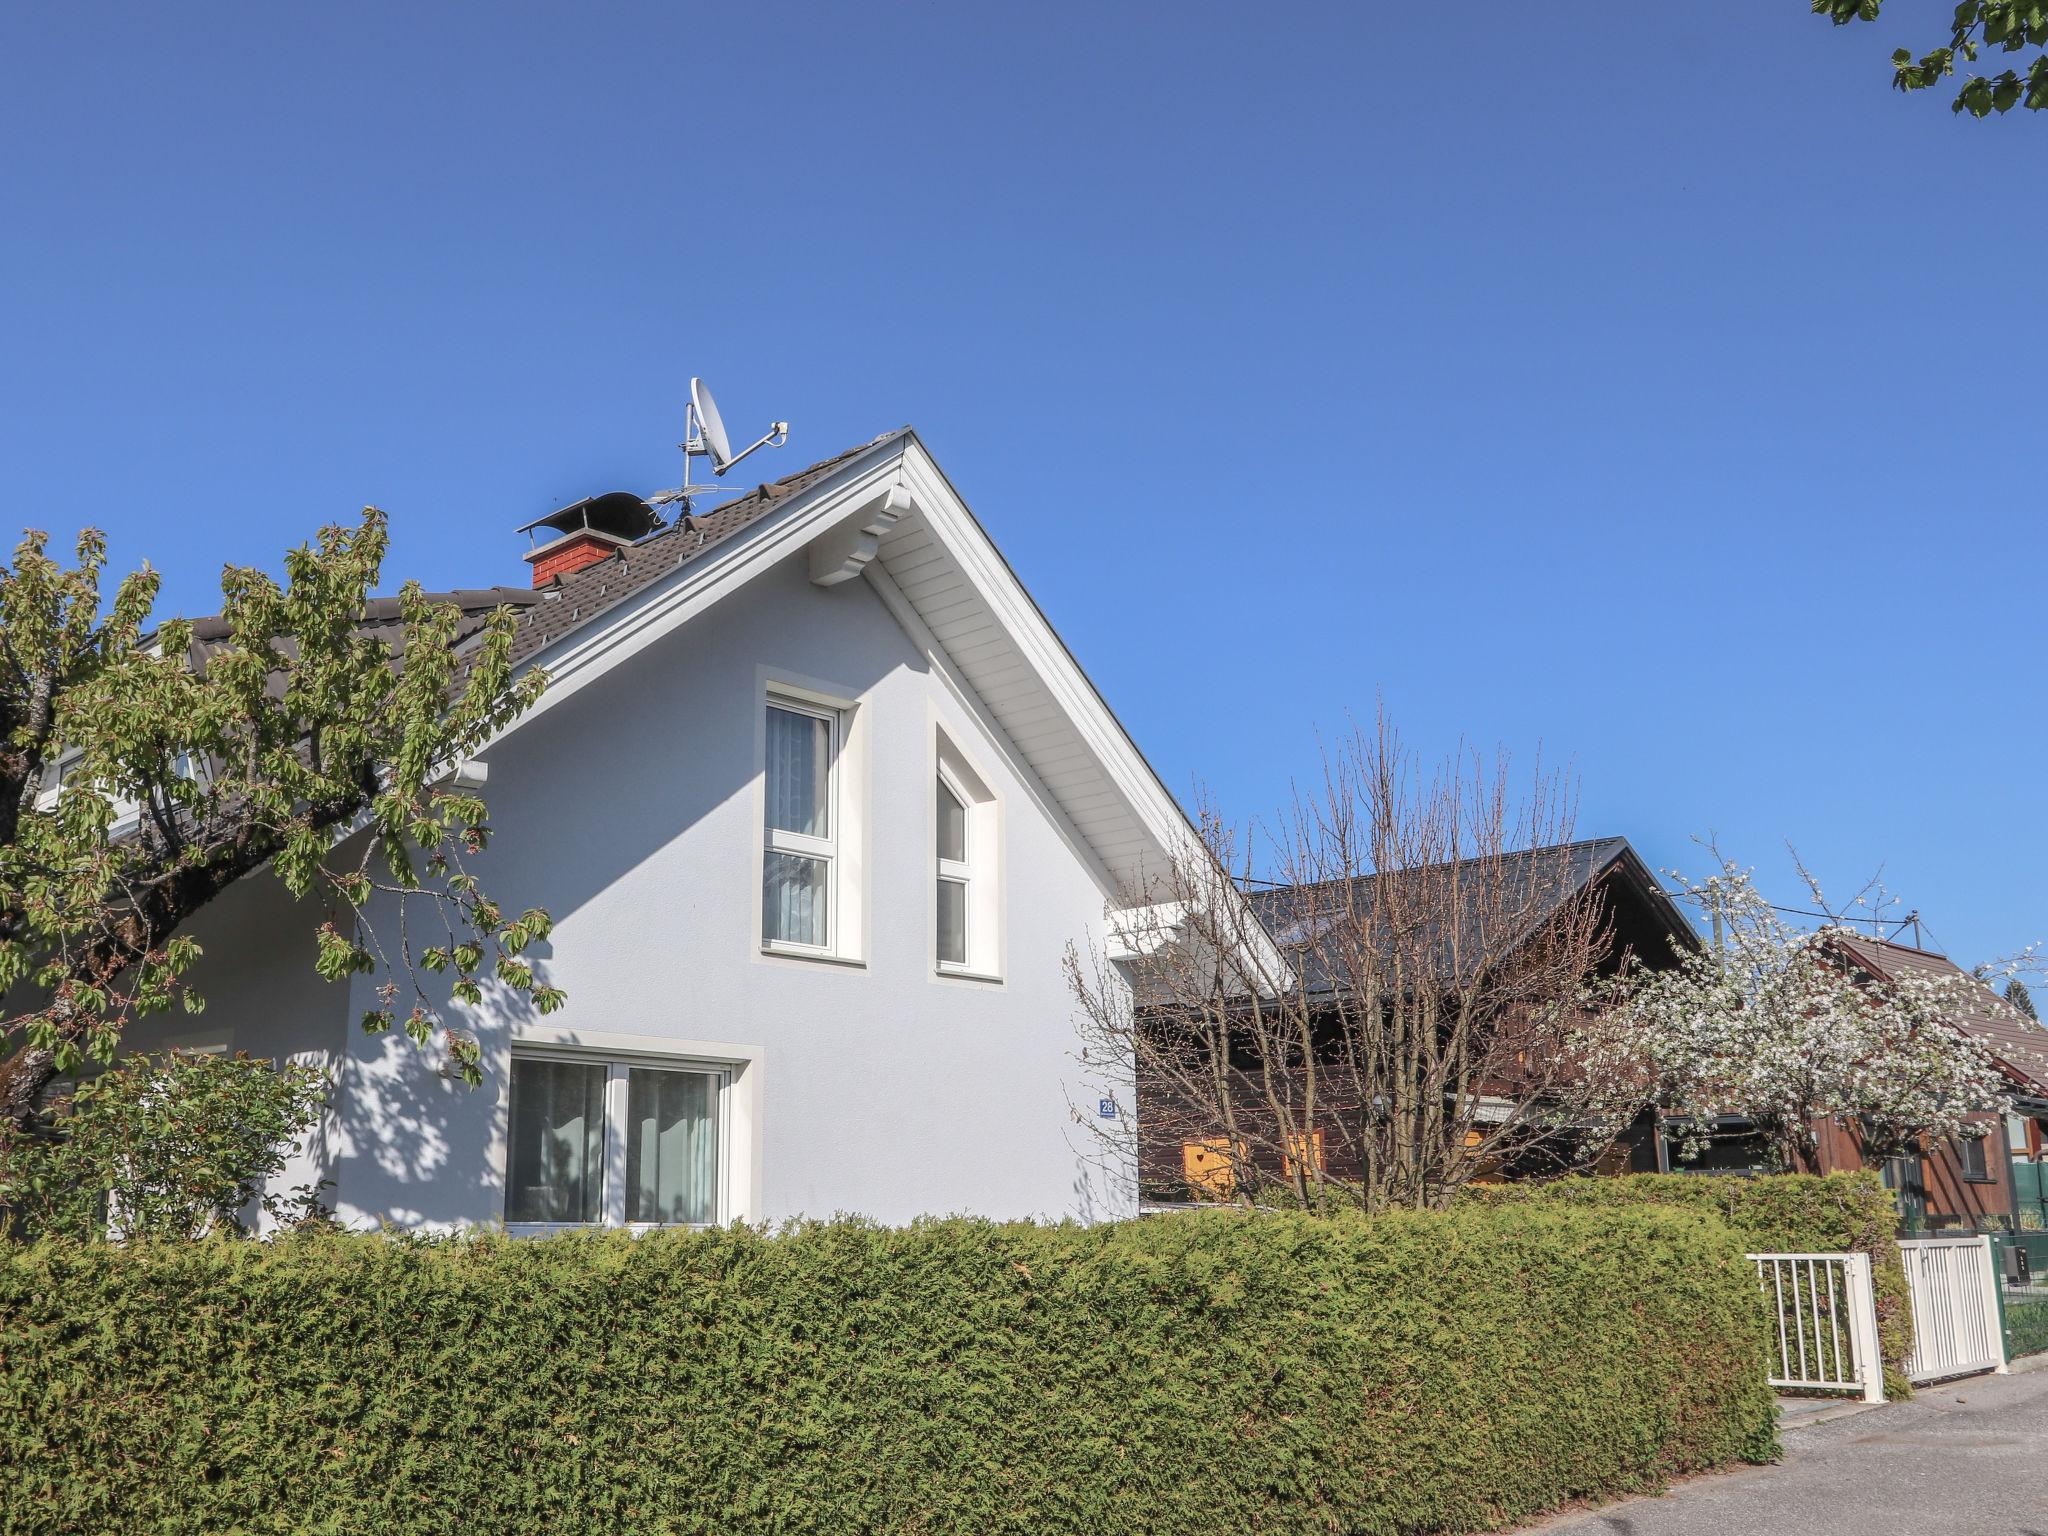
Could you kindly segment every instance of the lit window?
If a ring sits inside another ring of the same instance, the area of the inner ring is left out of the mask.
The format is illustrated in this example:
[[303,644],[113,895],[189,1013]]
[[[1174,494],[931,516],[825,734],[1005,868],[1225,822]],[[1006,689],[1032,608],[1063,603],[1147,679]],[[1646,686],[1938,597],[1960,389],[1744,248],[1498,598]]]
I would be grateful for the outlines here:
[[765,943],[826,951],[833,944],[832,894],[837,835],[834,799],[838,720],[832,713],[777,701],[767,706],[765,812],[766,838],[763,896],[763,939]]
[[515,1057],[511,1068],[505,1220],[511,1226],[706,1224],[717,1221],[720,1099],[725,1080],[723,1073],[600,1061]]
[[713,1220],[716,1168],[716,1095],[714,1079],[707,1073],[633,1067],[628,1073],[626,1200],[625,1220],[630,1223],[702,1224]]

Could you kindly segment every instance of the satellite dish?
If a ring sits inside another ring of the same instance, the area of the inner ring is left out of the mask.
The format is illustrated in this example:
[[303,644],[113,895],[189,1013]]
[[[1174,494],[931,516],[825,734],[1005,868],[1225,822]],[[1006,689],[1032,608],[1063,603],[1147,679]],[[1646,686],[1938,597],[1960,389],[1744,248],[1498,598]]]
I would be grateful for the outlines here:
[[711,459],[714,473],[722,477],[734,461],[727,434],[710,388],[701,378],[691,377],[690,394],[700,434]]
[[[735,454],[710,388],[701,378],[690,378],[690,398],[686,411],[685,468],[684,484],[673,491],[660,493],[652,500],[655,505],[679,503],[687,516],[695,496],[722,489],[695,485],[689,480],[691,458],[710,458],[715,476],[724,476],[730,468],[762,447],[782,445],[788,438],[789,424],[785,421],[772,422],[768,433]],[[734,493],[729,489],[721,490],[725,495]]]

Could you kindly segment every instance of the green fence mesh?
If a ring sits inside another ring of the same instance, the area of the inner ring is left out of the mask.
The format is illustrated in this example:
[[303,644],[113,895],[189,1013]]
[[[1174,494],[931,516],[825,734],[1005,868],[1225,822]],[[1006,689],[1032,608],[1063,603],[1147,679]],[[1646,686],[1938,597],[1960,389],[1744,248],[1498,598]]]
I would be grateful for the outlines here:
[[[1992,1241],[1997,1264],[2007,1358],[2048,1351],[2048,1233],[1994,1234]],[[2016,1262],[2023,1253],[2025,1264]]]

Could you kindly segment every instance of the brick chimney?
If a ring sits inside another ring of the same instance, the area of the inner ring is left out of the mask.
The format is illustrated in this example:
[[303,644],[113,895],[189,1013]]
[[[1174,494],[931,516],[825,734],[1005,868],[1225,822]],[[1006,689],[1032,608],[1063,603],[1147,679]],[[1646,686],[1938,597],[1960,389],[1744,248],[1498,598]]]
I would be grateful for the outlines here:
[[532,565],[532,586],[539,588],[598,562],[627,547],[630,541],[595,529],[581,527],[529,552],[523,558]]

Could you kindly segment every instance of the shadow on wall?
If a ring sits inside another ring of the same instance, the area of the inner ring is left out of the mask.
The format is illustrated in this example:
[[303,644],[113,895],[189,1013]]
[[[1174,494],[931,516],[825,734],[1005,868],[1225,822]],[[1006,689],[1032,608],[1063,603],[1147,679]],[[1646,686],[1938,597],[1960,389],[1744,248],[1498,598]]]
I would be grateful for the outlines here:
[[[736,604],[713,612],[619,665],[604,681],[563,699],[489,755],[493,844],[472,868],[508,912],[543,906],[559,925],[621,882],[652,856],[754,786],[758,664],[787,665],[794,676],[813,670],[802,658],[831,656],[830,682],[863,697],[894,672],[927,672],[925,661],[862,583],[828,594],[811,587],[801,555],[761,581],[798,588],[785,602]],[[442,1075],[438,1045],[422,1050],[401,1032],[366,1041],[352,1016],[344,1085],[338,1212],[354,1224],[450,1227],[502,1212],[503,1113],[510,1042],[521,1028],[541,1021],[528,999],[491,986],[481,1011],[450,1002],[437,977],[427,977],[448,1020],[474,1033],[483,1051],[485,1081],[477,1090]],[[661,889],[661,907],[636,914],[652,942],[665,930],[701,932],[731,921],[732,892],[720,880]],[[540,975],[570,991],[569,1008],[545,1021],[557,1027],[576,1017],[576,980],[554,969],[550,945],[527,950]],[[878,622],[848,625],[845,604],[864,599]]]
[[[648,858],[755,785],[759,664],[787,669],[793,676],[823,670],[830,684],[865,698],[895,672],[928,673],[927,663],[863,582],[826,592],[811,586],[800,555],[760,580],[783,594],[784,602],[729,604],[643,651],[524,727],[516,743],[492,755],[489,794],[494,816],[507,813],[486,867],[504,901],[546,906],[559,922],[598,897]],[[731,892],[720,887],[704,890],[698,904],[706,915],[731,911]],[[528,821],[546,825],[545,839],[525,835]],[[848,605],[872,623],[848,623]]]

